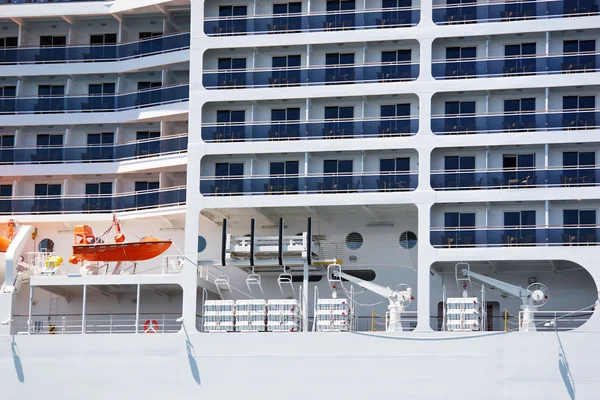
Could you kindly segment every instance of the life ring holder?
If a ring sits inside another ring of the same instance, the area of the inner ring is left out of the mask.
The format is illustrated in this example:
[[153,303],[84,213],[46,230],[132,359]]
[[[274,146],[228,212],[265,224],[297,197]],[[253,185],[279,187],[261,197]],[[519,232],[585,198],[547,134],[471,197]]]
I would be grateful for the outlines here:
[[159,325],[157,321],[155,320],[146,320],[143,326],[144,332],[148,334],[152,334],[157,333],[159,329]]

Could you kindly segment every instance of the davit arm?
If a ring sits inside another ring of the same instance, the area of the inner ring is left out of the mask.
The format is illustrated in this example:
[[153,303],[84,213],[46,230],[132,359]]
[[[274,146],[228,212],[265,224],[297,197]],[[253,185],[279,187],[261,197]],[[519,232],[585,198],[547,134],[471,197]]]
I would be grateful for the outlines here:
[[475,279],[479,281],[495,287],[515,297],[522,299],[524,305],[526,305],[529,297],[531,296],[531,291],[515,285],[509,284],[505,282],[492,278],[464,269],[463,270],[463,275]]

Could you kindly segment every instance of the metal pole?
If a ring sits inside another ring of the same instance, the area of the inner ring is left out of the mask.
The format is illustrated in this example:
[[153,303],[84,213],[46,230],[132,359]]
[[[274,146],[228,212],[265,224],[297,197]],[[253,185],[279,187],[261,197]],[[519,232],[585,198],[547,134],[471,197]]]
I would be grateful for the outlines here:
[[83,291],[82,310],[82,334],[85,334],[86,328],[86,312],[87,292],[87,285],[83,285]]
[[139,320],[140,300],[140,284],[137,285],[136,303],[136,307],[135,324],[135,332],[136,334],[139,333]]
[[[309,323],[308,322],[308,298],[309,276],[308,264],[307,260],[304,260],[303,275],[302,299],[302,309],[304,310],[303,321],[303,332],[308,332]],[[310,237],[309,240],[313,240]]]
[[28,321],[27,319],[28,334],[31,334],[32,311],[33,294],[34,286],[30,285],[29,302]]

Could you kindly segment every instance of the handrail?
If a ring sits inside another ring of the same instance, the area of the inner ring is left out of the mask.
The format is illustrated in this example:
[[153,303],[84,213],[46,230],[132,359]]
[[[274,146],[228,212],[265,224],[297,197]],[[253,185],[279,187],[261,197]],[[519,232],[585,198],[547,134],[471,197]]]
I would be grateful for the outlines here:
[[534,166],[529,168],[513,169],[498,168],[478,169],[447,170],[431,170],[429,174],[459,174],[463,173],[468,174],[478,173],[499,172],[533,172],[543,170],[571,170],[575,171],[589,169],[600,168],[600,165],[579,165],[577,166]]
[[491,60],[510,60],[533,59],[544,57],[576,56],[583,55],[600,55],[600,51],[589,51],[585,52],[571,52],[531,54],[518,55],[510,56],[496,56],[461,58],[455,58],[433,59],[431,63],[437,64],[441,64],[451,62],[473,62]]
[[23,147],[0,147],[0,151],[5,150],[33,150],[50,149],[73,148],[106,148],[111,147],[116,148],[138,144],[142,144],[158,142],[168,140],[188,137],[188,133],[181,134],[162,136],[158,138],[141,139],[130,141],[123,143],[99,144],[77,144],[55,145]]
[[572,109],[565,109],[543,110],[529,110],[509,112],[500,111],[496,112],[478,113],[450,114],[432,114],[430,118],[446,118],[469,117],[503,116],[512,115],[523,115],[530,116],[540,114],[559,114],[567,112],[596,112],[600,111],[600,109],[596,108],[576,108]]
[[329,68],[349,68],[358,67],[381,66],[397,66],[420,65],[419,60],[412,61],[388,62],[369,62],[363,63],[341,64],[327,64],[305,65],[286,67],[269,67],[251,68],[229,69],[205,69],[202,73],[234,73],[253,72],[290,71],[305,70]]
[[411,170],[407,171],[380,171],[382,172],[374,171],[370,172],[328,173],[289,174],[273,175],[243,175],[221,176],[201,176],[199,180],[221,180],[258,179],[270,178],[275,179],[282,179],[287,178],[292,179],[296,178],[317,177],[345,177],[368,176],[385,176],[408,175],[414,175],[418,174],[418,170]]
[[[8,47],[0,48],[0,51],[5,50],[17,50],[22,49],[26,50],[41,49],[47,50],[69,48],[79,48],[77,47],[85,48],[87,47],[98,48],[114,46],[116,47],[138,43],[145,43],[149,41],[172,37],[180,35],[190,34],[190,31],[181,31],[179,32],[169,33],[142,39],[133,40],[125,41],[117,43],[109,44],[69,44],[58,46],[54,46],[24,45],[13,47]],[[93,0],[78,0],[81,1],[95,1]],[[109,0],[94,0],[97,1],[111,1]]]
[[[484,6],[494,5],[509,4],[528,4],[527,0],[487,0],[484,4],[476,1],[474,2],[455,4],[433,4],[433,9],[439,8],[443,9],[448,8],[459,8],[463,7]],[[536,0],[536,3],[542,3],[561,2],[564,0]]]
[[83,198],[115,198],[136,195],[150,194],[161,193],[178,190],[186,189],[185,184],[180,186],[176,186],[164,188],[147,190],[139,191],[128,192],[113,194],[83,194],[63,195],[41,196],[13,196],[1,197],[0,200],[16,200],[21,199],[25,200],[36,199],[67,199],[72,198],[76,199]]
[[502,230],[526,230],[549,229],[578,228],[600,228],[600,224],[569,224],[555,225],[550,224],[546,225],[533,225],[511,226],[472,226],[450,227],[437,227],[433,226],[429,228],[431,232],[446,231],[455,231],[459,232],[464,230],[473,231]]
[[204,22],[223,21],[230,21],[254,19],[267,18],[289,18],[307,16],[321,16],[336,15],[359,14],[374,12],[388,12],[403,11],[420,10],[420,7],[409,6],[411,7],[376,8],[347,10],[339,11],[314,11],[297,13],[279,14],[259,14],[239,16],[210,16],[204,18]]
[[56,99],[74,97],[115,97],[128,95],[132,94],[143,93],[148,93],[153,91],[157,91],[174,87],[179,87],[189,85],[189,82],[174,83],[176,84],[165,85],[158,87],[144,89],[127,92],[116,93],[98,94],[91,94],[87,93],[75,94],[51,95],[25,96],[8,96],[0,97],[0,100],[9,99]]
[[241,126],[249,126],[272,125],[303,124],[329,123],[350,122],[359,122],[382,121],[408,121],[418,119],[420,115],[412,115],[408,116],[373,117],[355,118],[318,119],[302,120],[268,121],[252,121],[230,122],[211,122],[203,123],[201,127]]

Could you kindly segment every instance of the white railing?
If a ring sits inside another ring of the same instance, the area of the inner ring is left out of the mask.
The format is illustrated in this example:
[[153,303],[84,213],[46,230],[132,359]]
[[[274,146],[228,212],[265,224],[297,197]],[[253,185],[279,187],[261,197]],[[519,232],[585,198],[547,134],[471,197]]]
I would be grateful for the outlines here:
[[[83,319],[81,314],[64,314],[46,315],[33,315],[29,325],[27,315],[15,315],[13,319],[13,334],[19,334],[78,334],[83,334],[82,323]],[[95,314],[85,314],[85,334],[94,334],[136,333],[136,317],[135,313]],[[181,324],[176,321],[181,317],[181,313],[140,313],[137,328],[137,333],[146,334],[177,333],[181,328]]]
[[[579,328],[588,321],[588,320],[594,312],[589,310],[571,311],[539,311],[529,312],[533,319],[532,323],[535,325],[535,331],[567,331]],[[523,322],[523,311],[519,311],[519,327]]]

